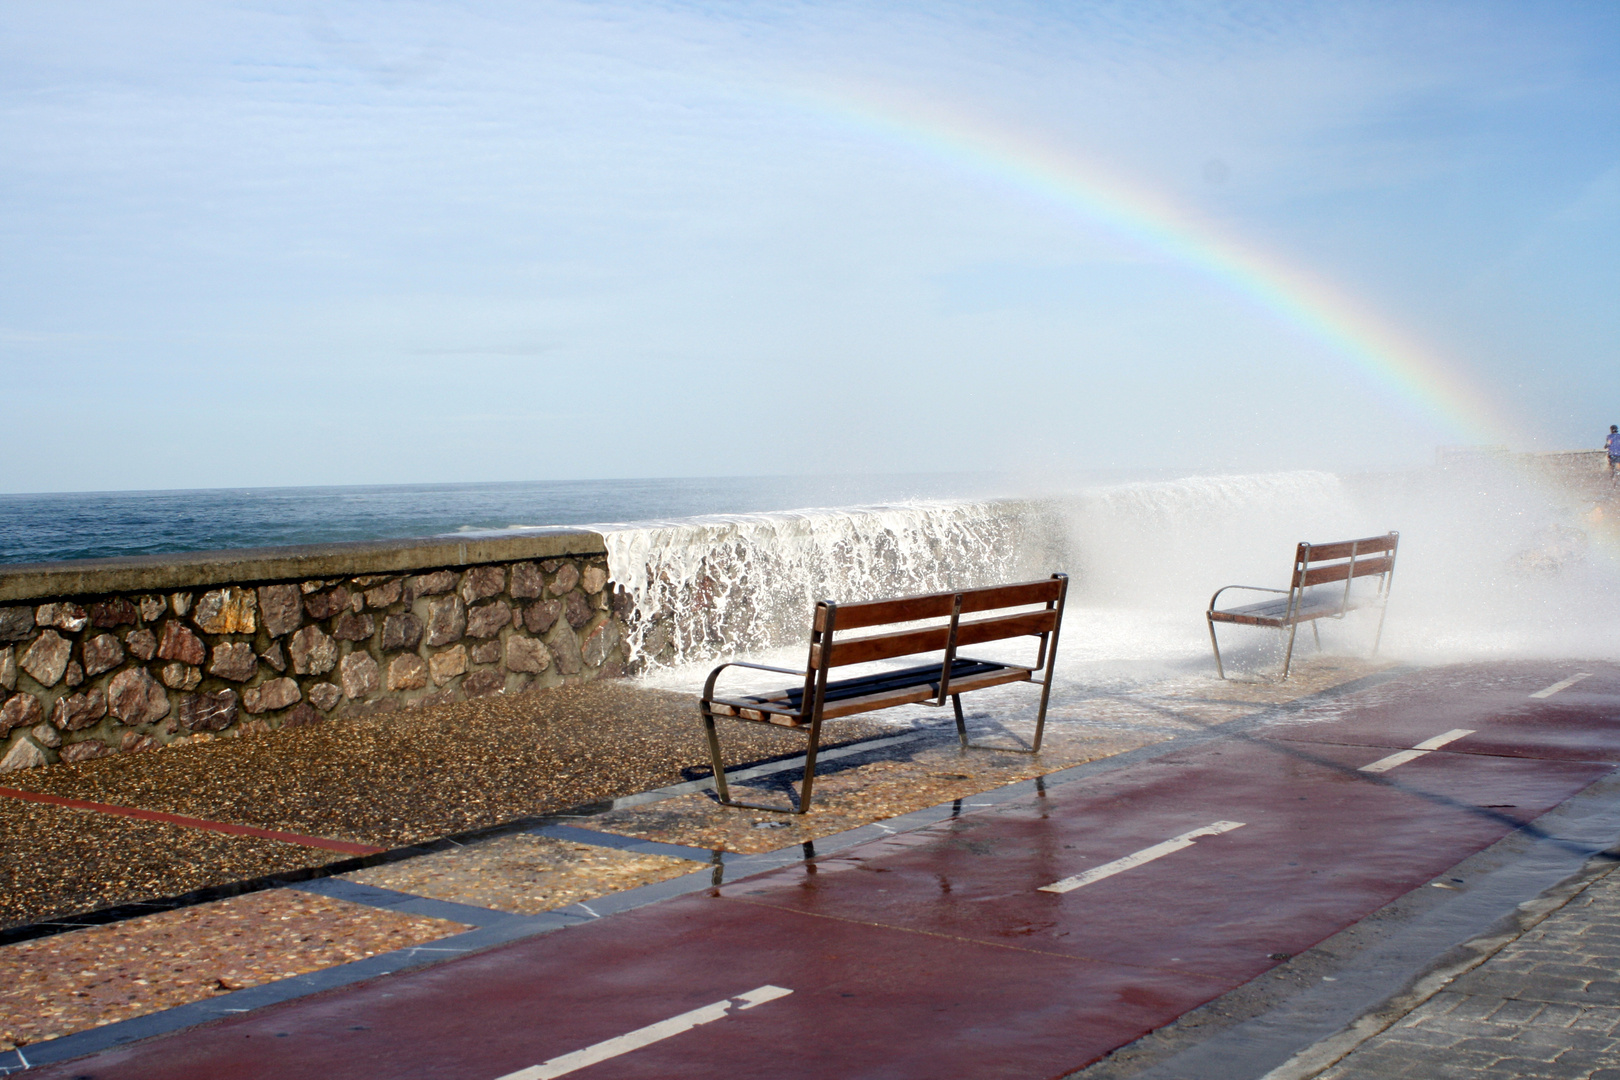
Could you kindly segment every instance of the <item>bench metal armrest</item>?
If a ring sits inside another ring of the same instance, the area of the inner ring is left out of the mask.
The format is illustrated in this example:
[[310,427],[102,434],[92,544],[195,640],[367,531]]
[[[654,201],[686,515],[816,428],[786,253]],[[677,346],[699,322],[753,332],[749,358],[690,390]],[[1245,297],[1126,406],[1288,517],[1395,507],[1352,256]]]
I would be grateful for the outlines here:
[[712,700],[715,683],[720,673],[727,668],[735,666],[767,671],[796,676],[800,678],[808,678],[808,672],[748,662],[734,661],[723,663],[715,668],[707,678],[703,695],[705,700]]
[[1291,590],[1238,585],[1230,585],[1221,588],[1213,595],[1209,604],[1208,611],[1212,612],[1216,610],[1216,603],[1220,595],[1230,589],[1265,592],[1282,595],[1288,595]]

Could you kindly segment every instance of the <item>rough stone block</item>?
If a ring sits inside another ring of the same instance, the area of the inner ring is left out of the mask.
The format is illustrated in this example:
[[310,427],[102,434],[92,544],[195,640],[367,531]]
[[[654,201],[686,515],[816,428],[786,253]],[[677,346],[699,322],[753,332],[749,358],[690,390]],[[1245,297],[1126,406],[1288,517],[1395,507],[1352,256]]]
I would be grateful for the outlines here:
[[15,654],[15,646],[8,645],[0,649],[0,688],[9,691],[15,691],[17,683],[17,670]]
[[246,682],[257,673],[258,660],[250,643],[244,642],[223,642],[214,647],[212,659],[208,669],[210,673],[233,682]]
[[431,646],[444,645],[457,641],[462,637],[466,627],[466,613],[461,599],[455,595],[430,602],[425,634],[426,643]]
[[320,722],[322,718],[318,712],[307,703],[301,703],[291,710],[283,720],[281,725],[282,729],[296,728]]
[[247,588],[227,587],[206,592],[197,603],[193,621],[202,631],[212,634],[254,633],[257,625],[256,612],[257,603],[253,592]]
[[199,668],[176,661],[165,665],[159,674],[164,685],[177,690],[188,691],[195,689],[201,682],[201,673]]
[[467,636],[478,638],[491,638],[498,634],[500,630],[512,622],[512,613],[510,607],[502,601],[494,601],[490,603],[468,609],[466,616],[465,631]]
[[403,597],[408,604],[419,597],[441,595],[449,592],[456,586],[456,575],[453,571],[444,570],[428,574],[411,577],[406,580]]
[[120,742],[120,751],[125,752],[138,752],[157,749],[160,745],[155,738],[149,735],[144,735],[138,732],[131,731],[124,733]]
[[91,739],[66,746],[60,751],[61,760],[66,763],[74,763],[97,759],[113,753],[110,747],[98,740]]
[[551,666],[552,660],[550,652],[541,641],[532,638],[512,636],[506,640],[506,667],[513,672],[541,673]]
[[337,640],[360,641],[368,640],[375,634],[375,621],[371,614],[357,614],[352,611],[344,611],[334,620],[332,637]]
[[308,698],[315,706],[324,711],[329,711],[338,704],[342,697],[342,690],[333,683],[323,682],[310,687],[308,691]]
[[25,607],[0,607],[0,642],[12,642],[26,640],[32,633],[35,627],[33,610]]
[[381,683],[380,672],[377,662],[367,652],[355,651],[344,657],[340,665],[343,694],[352,700],[361,698],[380,689]]
[[119,597],[93,603],[90,607],[90,623],[99,628],[108,629],[123,625],[135,625],[138,620],[138,612],[133,602],[126,598]]
[[125,645],[131,655],[143,661],[150,660],[155,656],[158,645],[157,639],[151,630],[142,628],[131,632],[125,640]]
[[399,601],[403,592],[403,581],[396,580],[373,588],[366,589],[363,595],[367,606],[376,609],[385,608]]
[[19,666],[41,686],[48,687],[54,686],[65,674],[71,651],[71,641],[63,638],[53,630],[45,630],[32,644],[22,658]]
[[86,641],[82,647],[83,667],[86,675],[94,676],[110,670],[123,662],[125,654],[123,647],[114,634],[102,634]]
[[587,594],[595,594],[601,592],[608,580],[608,575],[605,569],[594,565],[586,568],[581,577],[581,589]]
[[442,686],[455,677],[464,674],[468,667],[467,651],[462,644],[435,654],[428,659],[432,679],[436,685]]
[[599,667],[607,660],[618,643],[618,635],[616,626],[610,619],[596,628],[588,637],[582,649],[582,657],[585,664],[594,667]]
[[142,668],[131,668],[113,677],[108,689],[109,709],[116,718],[131,726],[153,723],[168,714],[170,706],[165,690]]
[[156,621],[163,613],[167,604],[161,596],[144,596],[139,599],[138,604],[142,621],[149,623]]
[[563,610],[562,602],[558,600],[546,600],[530,605],[524,612],[524,624],[531,633],[542,634],[549,630],[557,621]]
[[471,661],[476,664],[489,664],[497,662],[500,658],[501,652],[501,646],[499,640],[488,640],[473,646],[470,651]]
[[37,724],[42,719],[43,709],[38,699],[33,694],[21,693],[8,698],[0,708],[0,738],[4,738],[15,728]]
[[177,718],[181,727],[188,731],[220,731],[230,726],[238,717],[239,699],[235,690],[227,689],[218,692],[183,695],[178,701]]
[[583,628],[592,618],[593,611],[583,595],[577,591],[569,593],[564,602],[564,609],[566,618],[569,624],[576,630]]
[[294,672],[304,675],[318,675],[331,671],[337,662],[337,644],[317,626],[307,625],[296,632],[289,638],[288,651]]
[[177,620],[171,620],[164,624],[162,637],[156,654],[160,659],[171,660],[194,666],[200,666],[206,658],[206,649],[201,639]]
[[189,612],[192,602],[192,594],[188,592],[176,592],[169,596],[168,601],[170,608],[176,616],[184,617]]
[[518,599],[532,599],[540,596],[544,588],[544,578],[537,565],[532,562],[522,562],[511,565],[510,595]]
[[464,602],[470,605],[478,600],[497,595],[505,590],[505,568],[501,566],[479,566],[468,569],[463,575],[459,592]]
[[4,773],[41,766],[47,763],[47,757],[40,748],[25,738],[18,740],[4,756],[0,758],[0,773]]
[[467,697],[472,698],[498,692],[504,689],[505,677],[501,672],[494,670],[480,670],[470,674],[463,680],[462,687]]
[[63,602],[42,605],[37,608],[35,614],[35,622],[37,626],[54,628],[70,632],[77,632],[84,629],[89,620],[88,615],[84,608],[76,604]]
[[559,672],[566,676],[577,675],[582,669],[582,651],[577,637],[572,629],[562,626],[554,633],[549,641],[549,646]]
[[32,728],[29,733],[34,740],[45,747],[54,749],[61,745],[61,738],[58,729],[47,723],[40,723]]
[[406,653],[393,658],[388,667],[386,684],[389,691],[404,691],[424,688],[427,684],[428,676],[428,668],[426,663],[418,654]]
[[267,681],[259,686],[247,689],[243,695],[243,707],[249,713],[254,715],[286,708],[298,702],[302,696],[297,682],[293,678],[283,677]]
[[90,691],[67,696],[58,700],[53,711],[52,722],[57,728],[67,731],[81,730],[92,726],[108,713],[108,701],[105,693],[93,687]]
[[69,687],[77,687],[83,682],[85,677],[83,669],[78,661],[70,661],[67,666],[63,678],[65,685]]
[[579,584],[580,576],[578,568],[571,562],[563,562],[558,568],[554,579],[549,588],[551,595],[560,597],[570,592]]
[[302,598],[298,586],[289,584],[259,586],[257,593],[260,618],[267,633],[273,638],[281,637],[298,628],[303,620]]
[[284,672],[287,667],[287,660],[280,641],[274,642],[263,652],[259,654],[261,660],[278,672]]
[[309,618],[316,621],[322,621],[351,608],[352,597],[348,590],[341,585],[336,588],[306,596],[304,600],[304,609]]
[[423,630],[422,621],[412,612],[387,615],[384,620],[381,645],[386,652],[401,649],[415,649],[421,641]]

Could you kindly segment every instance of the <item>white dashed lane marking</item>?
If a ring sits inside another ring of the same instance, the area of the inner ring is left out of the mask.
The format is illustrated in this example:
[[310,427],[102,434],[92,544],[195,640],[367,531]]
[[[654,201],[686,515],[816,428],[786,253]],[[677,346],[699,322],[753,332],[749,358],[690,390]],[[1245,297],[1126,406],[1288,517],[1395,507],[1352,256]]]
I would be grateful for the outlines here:
[[1585,679],[1591,677],[1590,673],[1578,673],[1529,695],[1533,699],[1545,699]]
[[791,994],[792,990],[771,985],[764,985],[736,997],[722,1000],[568,1054],[502,1076],[497,1080],[552,1080],[589,1066],[653,1044],[697,1027]]
[[1040,887],[1038,891],[1065,893],[1192,846],[1201,837],[1218,835],[1243,826],[1243,822],[1219,821],[1210,825],[1195,829],[1121,858],[1051,884]]
[[1421,757],[1454,741],[1474,733],[1474,729],[1454,729],[1420,743],[1411,749],[1395,753],[1360,768],[1359,771],[1371,773],[1382,773]]

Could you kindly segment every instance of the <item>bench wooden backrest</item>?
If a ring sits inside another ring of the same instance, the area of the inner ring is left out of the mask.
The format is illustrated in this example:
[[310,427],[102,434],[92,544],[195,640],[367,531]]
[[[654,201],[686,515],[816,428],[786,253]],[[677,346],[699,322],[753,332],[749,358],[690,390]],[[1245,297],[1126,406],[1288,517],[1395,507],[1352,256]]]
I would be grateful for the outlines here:
[[1328,582],[1345,581],[1348,585],[1355,578],[1392,573],[1399,536],[1396,531],[1385,535],[1325,544],[1300,543],[1297,549],[1291,587],[1295,591]]
[[[885,600],[856,602],[841,606],[824,600],[816,605],[809,662],[810,671],[948,649],[951,644],[951,630],[955,626],[954,644],[960,646],[1018,637],[1051,634],[1060,622],[1067,580],[1063,574],[1045,580]],[[839,637],[846,630],[947,617],[953,623],[853,638]],[[960,619],[966,614],[1029,606],[1044,603],[1045,609],[973,619]]]

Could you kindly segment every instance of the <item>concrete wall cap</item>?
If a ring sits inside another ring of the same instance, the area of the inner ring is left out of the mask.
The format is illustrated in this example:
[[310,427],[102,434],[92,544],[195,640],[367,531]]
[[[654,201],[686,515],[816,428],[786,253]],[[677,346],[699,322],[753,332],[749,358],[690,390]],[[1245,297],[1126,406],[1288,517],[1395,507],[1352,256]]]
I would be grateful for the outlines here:
[[419,571],[425,569],[551,558],[605,556],[607,543],[599,532],[575,528],[530,528],[517,532],[481,532],[462,535],[201,552],[180,552],[130,557],[0,565],[0,603],[225,585]]

